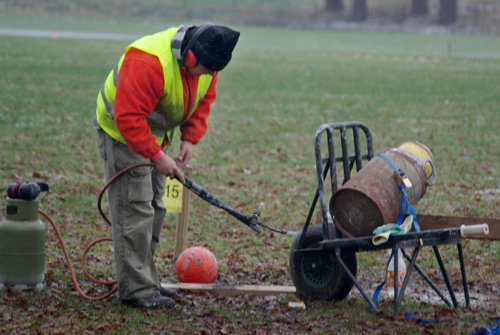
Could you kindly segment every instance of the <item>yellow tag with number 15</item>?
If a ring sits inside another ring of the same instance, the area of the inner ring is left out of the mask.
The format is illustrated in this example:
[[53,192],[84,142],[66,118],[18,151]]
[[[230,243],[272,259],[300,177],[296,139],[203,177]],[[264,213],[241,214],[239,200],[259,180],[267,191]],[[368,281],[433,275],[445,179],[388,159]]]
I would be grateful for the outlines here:
[[167,210],[167,212],[172,213],[182,213],[182,205],[183,187],[182,183],[175,179],[167,178],[166,182],[166,186],[165,193],[163,197],[163,201]]

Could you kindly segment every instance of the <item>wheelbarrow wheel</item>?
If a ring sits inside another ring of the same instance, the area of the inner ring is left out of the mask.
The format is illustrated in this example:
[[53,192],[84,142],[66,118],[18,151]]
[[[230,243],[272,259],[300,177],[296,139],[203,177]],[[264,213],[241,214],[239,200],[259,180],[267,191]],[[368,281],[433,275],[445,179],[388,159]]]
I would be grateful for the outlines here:
[[[289,259],[290,273],[294,284],[296,288],[296,293],[299,298],[306,300],[332,300],[339,301],[344,299],[349,293],[353,287],[353,283],[335,257],[335,249],[317,251],[303,252],[295,252],[299,247],[301,235],[296,237],[291,249]],[[318,247],[323,238],[322,225],[317,224],[308,227],[301,249]],[[356,276],[357,268],[357,262],[354,250],[347,248],[341,248],[341,258],[353,275]],[[329,223],[329,238],[333,240],[334,236],[333,225]]]

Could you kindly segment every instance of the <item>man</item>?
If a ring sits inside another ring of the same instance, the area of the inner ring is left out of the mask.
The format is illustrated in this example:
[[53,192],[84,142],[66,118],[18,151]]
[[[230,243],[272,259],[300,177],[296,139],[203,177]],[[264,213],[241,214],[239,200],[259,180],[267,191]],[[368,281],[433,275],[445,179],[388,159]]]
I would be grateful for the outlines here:
[[[119,297],[122,302],[133,307],[154,308],[158,307],[173,308],[175,292],[161,289],[159,278],[153,258],[158,242],[166,210],[162,200],[167,176],[185,182],[179,167],[191,160],[193,145],[197,144],[206,132],[210,106],[216,98],[216,85],[218,74],[229,62],[240,33],[224,26],[205,24],[200,26],[173,28],[141,38],[128,46],[115,68],[110,72],[98,95],[95,122],[98,133],[98,143],[100,154],[104,161],[106,180],[110,179],[123,168],[142,163],[153,163],[155,168],[146,166],[133,169],[114,181],[108,190],[109,205],[112,227]],[[178,157],[172,158],[168,153],[176,127],[180,129],[181,144]]]

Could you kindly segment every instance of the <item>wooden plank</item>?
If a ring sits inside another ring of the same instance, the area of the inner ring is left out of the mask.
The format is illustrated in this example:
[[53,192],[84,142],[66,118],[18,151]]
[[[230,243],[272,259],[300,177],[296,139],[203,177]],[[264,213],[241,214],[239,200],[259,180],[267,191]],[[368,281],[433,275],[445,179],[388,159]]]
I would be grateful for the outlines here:
[[[175,237],[174,256],[175,260],[186,248],[187,232],[189,212],[190,198],[191,193],[187,188],[183,187],[182,198],[182,210],[178,217],[177,223],[175,231]],[[191,174],[191,168],[189,165],[185,167],[184,172],[185,176],[189,178]]]
[[496,218],[485,218],[463,217],[444,216],[440,216],[421,214],[417,214],[417,218],[419,223],[422,230],[426,230],[448,228],[457,228],[463,225],[469,226],[467,225],[481,224],[486,223],[489,227],[489,234],[483,236],[471,237],[472,239],[491,240],[500,240],[500,219]]
[[219,295],[226,296],[243,295],[247,294],[252,295],[257,295],[261,296],[266,295],[289,294],[295,294],[296,290],[294,286],[264,285],[244,285],[222,284],[203,284],[181,283],[162,283],[161,286],[170,289],[185,290],[195,292],[207,292]]

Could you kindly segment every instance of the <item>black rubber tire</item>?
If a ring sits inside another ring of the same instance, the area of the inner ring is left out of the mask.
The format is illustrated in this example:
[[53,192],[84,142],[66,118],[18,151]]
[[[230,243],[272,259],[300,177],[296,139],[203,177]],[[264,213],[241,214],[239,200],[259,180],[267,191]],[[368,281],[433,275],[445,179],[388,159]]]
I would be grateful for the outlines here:
[[[353,286],[353,282],[348,276],[346,272],[340,265],[336,259],[334,249],[310,252],[296,253],[301,236],[300,234],[295,240],[290,251],[289,261],[290,273],[293,282],[296,288],[296,293],[298,297],[304,300],[330,300],[339,301],[347,297]],[[322,224],[317,224],[309,226],[301,249],[316,247],[323,239]],[[357,272],[357,263],[355,251],[344,247],[341,251],[341,257],[343,261],[355,277]],[[330,239],[334,239],[333,225],[329,224],[329,229]]]

